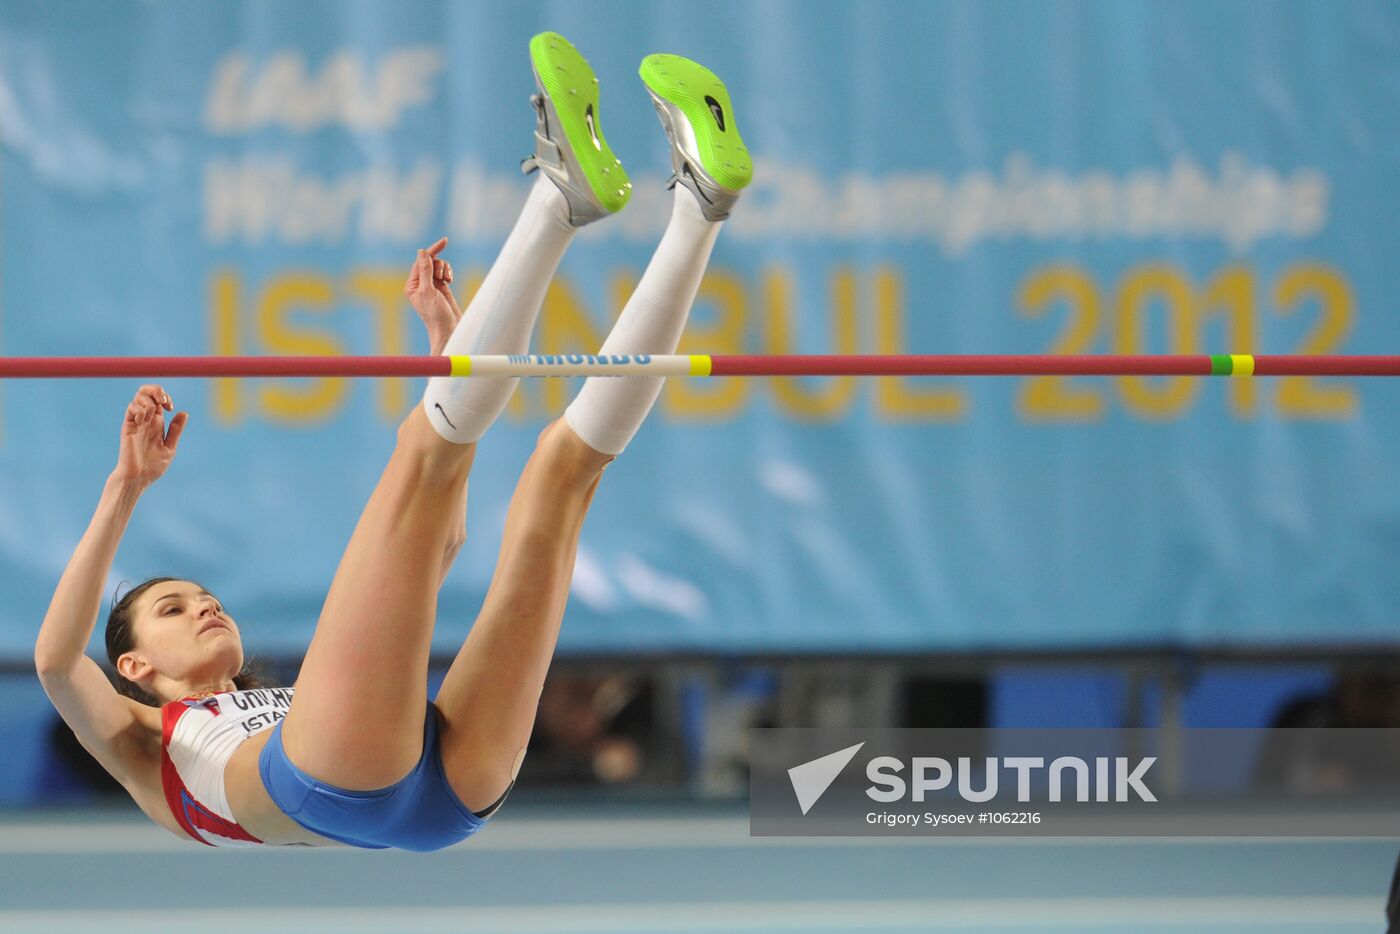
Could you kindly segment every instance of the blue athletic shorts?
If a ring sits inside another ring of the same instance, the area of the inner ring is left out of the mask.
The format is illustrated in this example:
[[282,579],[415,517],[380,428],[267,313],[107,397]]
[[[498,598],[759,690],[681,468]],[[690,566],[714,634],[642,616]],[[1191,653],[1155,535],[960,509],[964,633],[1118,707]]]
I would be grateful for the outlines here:
[[423,852],[437,850],[459,842],[479,830],[487,821],[467,808],[454,793],[446,779],[439,747],[436,707],[429,702],[425,718],[423,748],[419,761],[408,775],[391,786],[375,791],[345,790],[315,779],[294,765],[286,755],[281,739],[282,721],[277,724],[260,755],[260,773],[267,792],[282,811],[307,830],[350,845],[367,848],[394,848]]

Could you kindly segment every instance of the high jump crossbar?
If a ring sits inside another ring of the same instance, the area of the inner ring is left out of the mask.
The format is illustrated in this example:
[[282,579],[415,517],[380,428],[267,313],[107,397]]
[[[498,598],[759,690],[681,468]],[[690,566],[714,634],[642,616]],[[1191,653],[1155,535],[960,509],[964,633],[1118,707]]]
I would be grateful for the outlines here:
[[811,355],[628,355],[538,354],[530,355],[418,356],[274,356],[0,357],[0,378],[349,377],[492,377],[653,376],[660,377],[861,376],[1400,376],[1400,355]]

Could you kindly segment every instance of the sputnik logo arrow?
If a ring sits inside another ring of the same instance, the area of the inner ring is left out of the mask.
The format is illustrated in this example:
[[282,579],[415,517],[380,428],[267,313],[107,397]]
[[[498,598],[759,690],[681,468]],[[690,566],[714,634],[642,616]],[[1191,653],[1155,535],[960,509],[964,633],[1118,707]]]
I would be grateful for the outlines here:
[[863,746],[863,742],[790,768],[788,773],[803,816],[807,814]]

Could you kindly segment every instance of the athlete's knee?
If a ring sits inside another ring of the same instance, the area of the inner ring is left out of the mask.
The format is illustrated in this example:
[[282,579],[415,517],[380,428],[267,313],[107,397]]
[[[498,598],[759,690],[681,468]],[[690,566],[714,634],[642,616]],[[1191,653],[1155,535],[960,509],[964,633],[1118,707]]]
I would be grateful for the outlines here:
[[424,471],[434,476],[442,475],[447,479],[451,479],[457,474],[469,470],[475,454],[476,444],[454,444],[443,439],[433,428],[419,406],[415,406],[400,424],[397,430],[396,455],[410,459]]
[[616,456],[598,452],[581,439],[563,417],[550,422],[540,433],[536,442],[536,454],[545,459],[551,474],[563,480],[575,481],[582,488],[588,488],[613,460]]

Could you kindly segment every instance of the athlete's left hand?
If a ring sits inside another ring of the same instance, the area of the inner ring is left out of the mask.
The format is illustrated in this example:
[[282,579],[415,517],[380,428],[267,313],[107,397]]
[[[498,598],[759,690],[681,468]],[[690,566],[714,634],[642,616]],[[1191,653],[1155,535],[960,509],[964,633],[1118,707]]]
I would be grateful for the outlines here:
[[412,306],[427,328],[433,355],[439,354],[463,313],[450,287],[454,277],[450,263],[439,257],[449,241],[444,237],[425,250],[420,250],[406,280],[404,291]]

